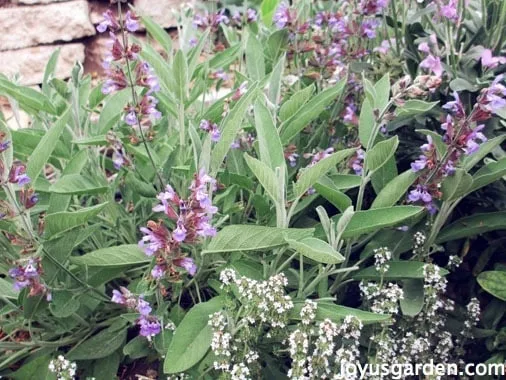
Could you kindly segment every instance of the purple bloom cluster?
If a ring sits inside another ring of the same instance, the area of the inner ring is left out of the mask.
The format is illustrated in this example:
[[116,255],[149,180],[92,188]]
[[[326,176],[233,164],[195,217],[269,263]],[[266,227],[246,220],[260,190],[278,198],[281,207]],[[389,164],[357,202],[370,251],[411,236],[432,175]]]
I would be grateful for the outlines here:
[[26,174],[26,167],[23,163],[19,161],[15,161],[12,165],[12,166],[9,172],[8,179],[9,183],[14,183],[20,186],[28,185],[31,181],[30,177]]
[[[246,23],[252,23],[257,21],[258,19],[258,15],[256,10],[252,8],[248,8],[246,12],[246,20],[245,18]],[[235,23],[242,26],[244,18],[242,14],[238,11],[237,11],[233,14],[232,18]]]
[[[158,100],[152,94],[160,90],[160,88],[158,80],[149,64],[140,60],[138,55],[141,50],[141,46],[134,44],[128,45],[128,32],[136,32],[139,28],[139,18],[129,10],[126,14],[124,22],[125,29],[121,31],[122,27],[116,17],[110,9],[103,14],[104,20],[98,25],[97,30],[104,33],[109,28],[109,34],[111,39],[109,43],[110,51],[106,56],[103,65],[106,70],[107,76],[102,88],[103,94],[110,94],[128,87],[130,85],[125,71],[126,65],[132,66],[134,62],[135,72],[135,85],[147,88],[149,90],[143,96],[138,105],[126,105],[124,119],[125,123],[133,127],[138,126],[143,124],[144,120],[156,120],[161,118],[161,114],[156,107]],[[125,33],[124,45],[115,34],[119,32]]]
[[328,157],[329,156],[333,153],[334,153],[334,147],[330,147],[326,149],[325,150],[311,153],[306,153],[303,155],[305,159],[311,158],[311,163],[310,161],[309,167],[313,166],[317,163],[323,159]]
[[112,302],[123,305],[132,310],[134,310],[140,314],[140,317],[135,321],[140,328],[140,335],[145,337],[149,340],[154,336],[161,332],[161,325],[158,317],[151,315],[152,308],[148,302],[144,300],[143,296],[135,296],[127,289],[123,287],[120,287],[120,291],[116,290],[113,290],[113,295],[111,299]]
[[200,28],[205,29],[210,28],[216,31],[219,27],[220,24],[229,24],[230,21],[228,16],[225,15],[225,10],[223,9],[216,13],[211,13],[213,14],[206,13],[202,15],[196,14],[193,21],[193,26],[196,28]]
[[364,150],[360,148],[355,153],[350,162],[350,166],[354,171],[356,175],[362,175],[364,159],[365,157],[365,152]]
[[295,167],[297,163],[297,160],[299,156],[296,145],[292,144],[290,144],[284,151],[284,156],[287,161],[288,159],[289,164],[291,167]]
[[481,63],[483,67],[490,68],[490,69],[496,67],[500,64],[506,64],[506,57],[493,57],[492,52],[490,49],[484,49],[480,57]]
[[219,141],[221,137],[221,133],[217,125],[208,120],[202,120],[200,123],[200,128],[210,134],[212,142],[217,142]]
[[8,273],[11,278],[16,279],[13,286],[15,290],[19,291],[25,288],[30,288],[29,296],[34,296],[42,294],[46,294],[48,302],[51,298],[50,294],[46,286],[41,283],[40,275],[43,273],[40,258],[31,258],[23,265],[19,265],[10,269]]
[[211,224],[212,216],[219,210],[211,203],[210,191],[215,191],[216,181],[201,170],[194,178],[189,188],[191,193],[188,199],[182,199],[169,184],[164,192],[160,193],[157,197],[160,203],[152,209],[156,212],[162,212],[171,220],[175,222],[175,228],[170,232],[161,221],[157,223],[149,220],[147,227],[140,228],[144,235],[139,244],[147,256],[156,256],[156,264],[152,271],[152,277],[159,279],[168,275],[171,278],[180,276],[174,267],[184,268],[191,276],[196,274],[197,268],[193,260],[183,255],[181,251],[181,243],[191,244],[198,242],[199,238],[215,236],[216,230]]

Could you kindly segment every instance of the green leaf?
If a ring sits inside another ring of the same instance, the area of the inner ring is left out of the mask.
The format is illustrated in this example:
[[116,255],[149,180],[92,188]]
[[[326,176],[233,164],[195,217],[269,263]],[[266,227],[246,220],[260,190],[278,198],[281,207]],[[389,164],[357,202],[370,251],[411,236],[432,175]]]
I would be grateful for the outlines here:
[[26,173],[33,181],[38,177],[54,149],[65,127],[70,114],[70,107],[62,115],[44,135],[37,146],[28,159]]
[[289,239],[299,240],[313,235],[314,229],[280,228],[255,225],[231,225],[222,229],[211,241],[207,248],[201,254],[234,252],[241,251],[262,251],[285,245],[286,245],[285,236]]
[[127,330],[123,321],[114,324],[88,339],[81,344],[73,348],[67,355],[67,360],[88,360],[105,358],[110,355],[122,346],[126,338]]
[[257,95],[257,84],[253,84],[245,94],[238,101],[221,123],[221,138],[214,148],[211,155],[211,175],[215,175],[217,172],[228,152],[232,143],[241,127],[243,118],[245,117],[246,111],[249,106]]
[[134,193],[149,198],[155,198],[157,194],[156,190],[152,185],[138,179],[133,172],[129,172],[125,178],[125,185],[129,187]]
[[27,108],[27,111],[42,111],[51,114],[56,115],[57,111],[48,98],[42,93],[31,88],[27,87],[19,86],[9,81],[4,77],[0,76],[0,94],[8,96],[17,101],[23,108]]
[[280,57],[277,63],[272,70],[269,81],[268,96],[269,101],[273,104],[279,104],[283,74],[285,66],[285,62],[286,56],[284,55]]
[[279,190],[279,185],[274,171],[270,169],[267,165],[257,159],[250,156],[246,153],[244,153],[244,157],[246,162],[248,166],[260,183],[265,190],[273,200],[276,204],[280,202]]
[[112,95],[107,98],[101,111],[98,123],[98,129],[97,134],[104,135],[111,130],[116,123],[120,120],[120,117],[127,102],[131,101],[131,96],[132,96],[130,88],[126,88]]
[[379,229],[396,225],[423,212],[425,208],[416,206],[393,206],[395,207],[379,208],[355,212],[343,235],[344,238],[356,237],[366,233],[378,231]]
[[339,190],[329,178],[324,176],[314,185],[314,187],[317,193],[326,199],[342,212],[347,208],[353,204],[351,198]]
[[280,139],[271,114],[263,102],[257,100],[254,110],[255,122],[255,127],[257,132],[257,136],[259,144],[260,157],[261,161],[275,171],[275,167],[282,167],[286,168],[286,164]]
[[142,24],[146,27],[147,32],[154,38],[167,53],[171,52],[172,46],[172,40],[169,34],[149,16],[141,16],[141,20]]
[[[164,58],[149,44],[143,44],[138,40],[132,37],[132,41],[142,45],[142,49],[140,53],[141,58],[148,62],[155,72],[160,81],[160,86],[163,90],[168,91],[174,90],[173,76],[170,70],[170,67]],[[129,91],[131,96],[130,88],[125,89]]]
[[457,168],[453,176],[448,176],[443,180],[442,185],[442,192],[443,196],[442,199],[446,201],[451,201],[465,195],[471,186],[473,182],[471,175],[466,173],[465,169]]
[[98,194],[106,192],[109,188],[106,183],[101,183],[95,179],[77,174],[63,175],[55,184],[50,187],[49,191],[54,193],[61,194],[74,194],[72,195],[87,194],[91,195],[94,194]]
[[86,265],[92,267],[107,267],[107,268],[128,266],[133,265],[143,264],[151,262],[151,258],[145,255],[145,253],[136,245],[121,245],[119,246],[104,248],[88,253],[82,256],[71,257],[71,262],[78,265]]
[[60,318],[66,318],[70,316],[78,310],[80,306],[80,302],[76,299],[71,291],[65,290],[52,290],[51,294],[52,298],[49,308],[51,312],[55,317]]
[[335,250],[326,242],[316,238],[310,237],[298,241],[291,239],[286,239],[290,248],[300,253],[306,257],[319,263],[330,264],[337,264],[343,262],[345,258],[341,254]]
[[425,113],[429,111],[436,106],[440,102],[428,102],[420,100],[412,99],[414,100],[407,100],[403,105],[396,108],[396,115],[401,116],[413,116]]
[[357,150],[354,148],[339,151],[328,156],[312,166],[301,170],[301,173],[297,181],[294,185],[294,195],[296,198],[300,197],[324,175],[333,168],[340,162],[352,155]]
[[176,329],[166,355],[163,368],[164,373],[172,374],[185,371],[193,366],[201,360],[207,352],[210,346],[212,338],[212,330],[208,323],[210,315],[222,309],[224,300],[219,297],[215,297],[209,301],[195,305],[185,316],[183,320]]
[[481,287],[486,291],[502,301],[506,301],[506,272],[502,271],[488,271],[478,274],[477,280]]
[[93,377],[96,380],[105,380],[116,379],[120,363],[122,356],[118,352],[114,352],[114,353],[103,358],[95,360],[93,363]]
[[254,34],[250,33],[247,41],[245,54],[246,56],[246,68],[249,76],[252,80],[257,81],[262,80],[265,76],[265,67],[264,54],[262,45]]
[[341,95],[345,88],[346,84],[346,79],[341,79],[336,85],[321,92],[312,98],[287,120],[282,123],[280,127],[281,134],[280,134],[282,143],[287,144],[291,140],[312,121],[318,117],[325,109],[328,106]]
[[408,279],[403,281],[403,297],[400,301],[400,305],[403,315],[414,317],[420,313],[423,308],[424,304],[424,279]]
[[473,180],[472,184],[467,193],[470,193],[479,189],[497,180],[506,175],[506,157],[505,157],[496,162],[492,162],[484,166],[473,175]]
[[466,80],[462,78],[456,78],[451,81],[449,85],[452,90],[455,91],[459,92],[464,91],[474,92],[480,90],[477,86],[472,84]]
[[439,234],[435,242],[439,244],[449,241],[480,234],[490,231],[499,230],[506,230],[506,211],[501,212],[485,213],[476,214],[459,219],[443,229]]
[[148,356],[151,351],[150,346],[148,341],[145,337],[138,335],[127,343],[123,348],[123,354],[128,356],[132,359],[137,359]]
[[381,111],[388,105],[390,97],[390,78],[387,72],[374,86],[376,97],[374,101],[375,108]]
[[51,55],[50,59],[49,59],[45,69],[42,84],[42,91],[45,95],[50,96],[51,91],[51,87],[49,85],[49,81],[53,76],[56,69],[56,67],[59,55],[61,49],[57,47]]
[[272,61],[276,61],[278,58],[286,49],[289,37],[288,31],[284,29],[276,31],[270,35],[267,41],[266,52]]
[[414,172],[410,169],[391,180],[385,187],[384,187],[376,197],[372,204],[370,208],[373,209],[388,207],[395,205],[402,197],[419,176],[419,173]]
[[47,235],[51,236],[71,229],[84,224],[90,219],[99,214],[105,207],[108,203],[106,202],[101,204],[71,212],[59,212],[47,215],[45,219],[45,230]]
[[506,135],[500,135],[485,142],[481,144],[478,151],[470,155],[466,155],[463,161],[463,167],[467,172],[471,169],[486,156],[506,139]]
[[365,166],[370,172],[374,172],[379,169],[386,164],[389,159],[394,155],[399,143],[399,140],[397,136],[395,136],[387,140],[383,141],[376,144],[370,151],[366,153]]
[[173,72],[175,83],[175,91],[178,99],[183,103],[187,97],[188,89],[188,71],[187,62],[184,54],[182,50],[178,50],[175,56],[173,66]]
[[261,12],[260,12],[262,20],[267,27],[271,26],[273,16],[277,8],[279,1],[280,0],[263,0],[260,7]]
[[5,297],[11,299],[17,299],[18,297],[19,292],[14,290],[13,285],[13,283],[3,278],[0,278],[0,294]]
[[376,122],[372,107],[370,101],[366,98],[363,102],[361,108],[359,119],[359,138],[362,146],[367,147],[373,131]]
[[[411,261],[389,261],[388,264],[389,267],[386,273],[379,273],[374,266],[366,268],[355,273],[352,277],[356,280],[378,280],[382,278],[386,280],[421,279],[425,278],[423,271],[424,266],[428,264],[423,262]],[[440,268],[440,275],[445,276],[449,273],[445,268]]]
[[[387,314],[378,314],[357,309],[326,302],[318,302],[316,312],[316,320],[321,321],[325,320],[327,318],[336,323],[341,323],[348,316],[353,316],[359,319],[364,324],[369,324],[389,321],[391,317]],[[301,310],[305,303],[301,301],[294,302],[294,307],[290,312],[290,319],[295,320],[301,320],[300,314]]]
[[[88,155],[86,150],[82,150],[73,156],[73,157],[66,165],[62,172],[63,176],[77,174],[79,174],[86,164],[87,163]],[[68,207],[72,196],[68,195],[57,194],[55,193],[50,195],[49,207],[47,213],[50,214],[61,211],[65,211]]]
[[55,379],[54,375],[51,374],[48,368],[51,358],[49,355],[42,355],[44,356],[39,356],[30,360],[30,358],[23,364],[21,368],[9,375],[9,378],[13,380],[48,380]]
[[284,102],[279,111],[279,117],[281,121],[285,121],[289,119],[293,115],[310,99],[313,93],[315,88],[314,84],[312,84],[305,88],[294,93],[288,100]]
[[359,187],[361,182],[361,176],[348,174],[333,174],[335,175],[330,175],[329,177],[333,182],[336,187],[340,190],[347,190],[353,188]]

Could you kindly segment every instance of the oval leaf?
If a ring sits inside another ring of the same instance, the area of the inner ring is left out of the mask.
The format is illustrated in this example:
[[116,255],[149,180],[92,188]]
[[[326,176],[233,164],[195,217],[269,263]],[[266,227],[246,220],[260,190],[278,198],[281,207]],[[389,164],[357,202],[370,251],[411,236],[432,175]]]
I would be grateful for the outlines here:
[[322,240],[315,238],[310,237],[298,241],[290,239],[286,239],[290,247],[303,255],[308,258],[315,261],[320,263],[331,264],[337,264],[343,262],[345,258],[338,252],[333,249],[328,243]]
[[152,260],[136,245],[123,245],[119,246],[100,249],[81,256],[71,257],[71,262],[78,265],[85,265],[95,267],[119,267],[140,264],[148,263]]
[[487,271],[482,273],[477,277],[477,281],[484,290],[503,301],[506,301],[506,272],[502,271]]

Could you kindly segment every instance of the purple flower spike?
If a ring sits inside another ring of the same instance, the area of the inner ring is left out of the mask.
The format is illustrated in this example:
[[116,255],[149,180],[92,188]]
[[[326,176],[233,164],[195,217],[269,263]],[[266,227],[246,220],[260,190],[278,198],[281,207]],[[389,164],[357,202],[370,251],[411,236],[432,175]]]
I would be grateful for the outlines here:
[[428,203],[432,201],[432,197],[428,192],[426,187],[421,185],[417,185],[417,187],[413,190],[411,190],[408,196],[408,200],[411,202],[423,201],[424,203]]
[[282,2],[278,7],[273,17],[273,21],[278,29],[283,29],[288,23],[290,18],[288,5],[284,2]]
[[427,160],[426,156],[422,155],[420,155],[418,160],[415,160],[412,164],[411,162],[411,167],[413,172],[417,172],[424,169],[425,168],[427,164]]
[[115,289],[113,291],[113,295],[111,299],[112,302],[124,305],[126,304],[126,299],[123,294],[119,291]]
[[165,273],[165,271],[161,266],[157,265],[155,265],[151,271],[151,274],[154,279],[159,279],[163,277]]
[[187,231],[183,223],[178,221],[177,226],[177,228],[173,231],[172,236],[174,240],[178,242],[182,242],[185,240],[187,233]]
[[161,326],[159,320],[154,316],[141,316],[137,322],[140,327],[140,335],[149,338],[156,335],[160,333],[161,329]]
[[195,275],[197,271],[197,267],[193,260],[194,259],[192,259],[188,257],[184,257],[182,258],[176,259],[173,261],[175,265],[184,269],[192,276],[194,276]]
[[130,125],[131,126],[135,126],[139,123],[138,122],[137,116],[134,110],[131,110],[126,114],[125,119],[126,124]]

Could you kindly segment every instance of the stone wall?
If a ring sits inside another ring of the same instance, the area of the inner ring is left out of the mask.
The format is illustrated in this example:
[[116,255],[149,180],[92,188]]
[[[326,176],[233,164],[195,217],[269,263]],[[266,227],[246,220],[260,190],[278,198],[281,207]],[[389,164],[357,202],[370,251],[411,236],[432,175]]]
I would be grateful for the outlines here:
[[[95,27],[102,19],[102,14],[110,5],[110,0],[0,0],[0,65],[0,72],[10,77],[16,74],[20,74],[20,84],[33,85],[41,83],[46,63],[54,50],[59,48],[60,52],[56,75],[60,78],[66,78],[70,75],[71,69],[76,61],[83,62],[86,72],[95,73],[100,73],[100,63],[106,49],[105,44],[106,37],[97,35]],[[175,26],[173,11],[177,9],[182,2],[177,0],[130,0],[139,14],[152,16],[160,25],[166,28],[171,28]]]

